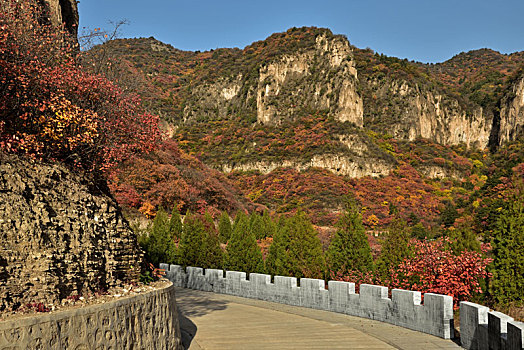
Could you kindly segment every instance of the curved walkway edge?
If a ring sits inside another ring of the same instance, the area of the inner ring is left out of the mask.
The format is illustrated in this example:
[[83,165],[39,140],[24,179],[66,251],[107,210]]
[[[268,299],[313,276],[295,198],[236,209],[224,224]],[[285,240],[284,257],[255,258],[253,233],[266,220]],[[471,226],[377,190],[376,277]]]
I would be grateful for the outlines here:
[[191,350],[234,349],[381,349],[461,349],[454,342],[389,324],[377,321],[325,311],[311,309],[227,295],[181,288],[177,288],[177,302],[184,345]]

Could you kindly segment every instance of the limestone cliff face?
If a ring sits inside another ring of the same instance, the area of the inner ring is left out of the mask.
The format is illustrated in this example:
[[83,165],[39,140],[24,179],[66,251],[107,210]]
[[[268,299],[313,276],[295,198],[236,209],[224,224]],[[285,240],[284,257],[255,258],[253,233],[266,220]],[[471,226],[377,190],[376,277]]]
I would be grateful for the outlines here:
[[53,302],[73,294],[110,288],[123,280],[137,278],[141,256],[134,233],[130,230],[115,201],[105,194],[105,190],[84,175],[73,173],[61,165],[40,163],[0,153],[0,287],[0,311],[27,303],[38,302]]
[[233,76],[220,78],[211,83],[206,83],[193,87],[183,113],[185,121],[203,118],[226,117],[235,111],[254,116],[258,122],[266,124],[278,124],[283,118],[293,118],[298,113],[323,110],[341,122],[347,121],[359,126],[363,124],[363,108],[362,99],[357,91],[357,74],[353,61],[352,52],[347,39],[339,37],[330,37],[319,35],[314,46],[277,57],[259,67],[256,72],[241,72]]
[[346,39],[339,38],[329,39],[324,36],[319,36],[316,40],[316,48],[292,55],[287,55],[266,65],[261,68],[256,89],[257,115],[257,120],[262,123],[276,123],[283,118],[291,118],[298,111],[305,110],[326,110],[338,120],[342,122],[347,121],[362,127],[363,121],[362,117],[363,113],[362,100],[356,89],[357,74],[352,57],[352,52]]
[[513,140],[524,130],[524,74],[511,86],[509,93],[501,100],[500,121],[500,125],[498,139],[500,145]]
[[404,81],[392,80],[385,78],[380,80],[376,79],[365,82],[370,99],[366,100],[364,106],[365,110],[364,125],[382,132],[387,132],[396,138],[410,140],[414,140],[420,137],[428,139],[438,143],[452,145],[463,143],[468,147],[476,147],[485,148],[488,144],[494,117],[484,115],[481,106],[471,110],[467,110],[460,105],[458,101],[449,96],[440,94],[436,91],[421,88],[417,85],[411,85]]
[[397,164],[395,159],[367,142],[357,135],[338,135],[339,140],[347,149],[344,153],[328,154],[319,154],[315,155],[309,159],[300,160],[296,159],[268,160],[230,164],[222,164],[217,166],[218,170],[228,173],[235,170],[248,171],[255,170],[265,174],[269,173],[277,168],[284,167],[294,168],[298,171],[303,171],[311,167],[317,167],[327,169],[338,175],[346,176],[352,178],[359,178],[367,176],[375,177],[386,176],[394,169]]

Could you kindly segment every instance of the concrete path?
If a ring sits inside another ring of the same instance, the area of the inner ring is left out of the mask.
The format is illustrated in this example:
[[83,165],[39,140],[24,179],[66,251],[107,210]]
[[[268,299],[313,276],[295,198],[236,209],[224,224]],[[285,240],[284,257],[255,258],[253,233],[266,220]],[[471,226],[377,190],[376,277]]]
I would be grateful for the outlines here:
[[176,293],[184,345],[191,350],[234,349],[411,349],[415,350],[450,349],[459,349],[460,347],[451,341],[376,321],[329,312],[297,307],[226,295],[177,288]]

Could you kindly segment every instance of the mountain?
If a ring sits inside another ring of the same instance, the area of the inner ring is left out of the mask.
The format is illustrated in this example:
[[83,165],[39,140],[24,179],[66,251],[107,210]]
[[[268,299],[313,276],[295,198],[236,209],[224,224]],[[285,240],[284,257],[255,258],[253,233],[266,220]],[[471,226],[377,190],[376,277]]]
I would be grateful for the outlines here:
[[[353,193],[368,210],[364,219],[377,218],[380,226],[387,224],[399,207],[404,218],[412,217],[414,222],[423,217],[426,227],[437,225],[446,203],[463,202],[484,180],[479,181],[488,158],[488,145],[494,150],[517,139],[523,124],[522,111],[523,75],[519,69],[524,62],[523,52],[505,55],[486,49],[460,54],[443,63],[426,64],[390,57],[352,46],[346,38],[323,28],[305,27],[278,33],[244,48],[220,49],[203,52],[182,51],[151,38],[113,40],[94,48],[84,55],[86,64],[120,81],[124,86],[140,94],[149,110],[163,117],[166,128],[182,150],[211,167],[226,173],[250,199],[277,212],[290,212],[303,205],[320,222],[328,223],[342,206],[344,194]],[[324,193],[323,188],[333,185],[341,190]],[[288,183],[287,189],[278,184]]]

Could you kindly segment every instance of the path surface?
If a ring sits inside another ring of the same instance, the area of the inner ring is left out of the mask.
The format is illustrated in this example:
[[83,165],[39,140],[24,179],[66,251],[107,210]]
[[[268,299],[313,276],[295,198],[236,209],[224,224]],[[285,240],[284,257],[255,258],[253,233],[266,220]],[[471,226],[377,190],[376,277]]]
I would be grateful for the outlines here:
[[460,349],[460,347],[451,341],[376,321],[334,313],[220,294],[177,288],[176,295],[184,344],[192,350],[235,349],[411,349],[415,350],[450,349]]

